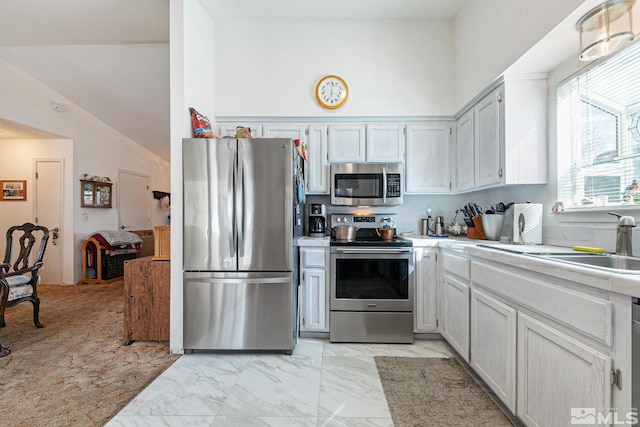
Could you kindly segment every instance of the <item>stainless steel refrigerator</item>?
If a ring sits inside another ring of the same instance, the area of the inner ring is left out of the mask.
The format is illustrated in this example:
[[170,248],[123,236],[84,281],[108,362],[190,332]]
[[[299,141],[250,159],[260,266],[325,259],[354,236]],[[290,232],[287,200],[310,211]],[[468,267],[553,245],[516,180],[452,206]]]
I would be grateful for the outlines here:
[[184,249],[184,350],[268,350],[292,352],[297,338],[297,252],[294,247],[294,237],[302,233],[298,190],[303,171],[292,139],[267,138],[263,139],[183,139]]

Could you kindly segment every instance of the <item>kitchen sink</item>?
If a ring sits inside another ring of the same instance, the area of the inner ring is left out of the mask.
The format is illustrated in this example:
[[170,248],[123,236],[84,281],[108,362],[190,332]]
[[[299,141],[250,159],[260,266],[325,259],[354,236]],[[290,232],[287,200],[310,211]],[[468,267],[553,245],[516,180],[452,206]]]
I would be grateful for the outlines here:
[[573,255],[564,254],[560,255],[554,254],[549,254],[545,255],[535,255],[542,258],[556,261],[573,263],[607,270],[618,273],[631,274],[640,274],[640,258],[610,254],[577,254]]

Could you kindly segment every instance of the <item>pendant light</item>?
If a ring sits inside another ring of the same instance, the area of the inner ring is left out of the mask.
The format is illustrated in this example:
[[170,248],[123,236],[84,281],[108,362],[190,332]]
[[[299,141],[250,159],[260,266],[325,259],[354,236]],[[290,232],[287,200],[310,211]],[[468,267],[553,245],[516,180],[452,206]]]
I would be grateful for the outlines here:
[[579,60],[584,61],[591,61],[613,53],[634,39],[632,24],[632,8],[637,0],[609,0],[590,10],[576,24],[576,30],[580,32],[580,51]]

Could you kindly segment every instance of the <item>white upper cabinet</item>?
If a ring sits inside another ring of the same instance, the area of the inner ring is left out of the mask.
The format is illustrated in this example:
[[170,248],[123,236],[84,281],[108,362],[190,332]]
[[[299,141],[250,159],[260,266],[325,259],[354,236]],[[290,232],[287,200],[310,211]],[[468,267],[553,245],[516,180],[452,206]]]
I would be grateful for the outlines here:
[[474,179],[474,114],[473,110],[469,110],[456,121],[456,135],[457,139],[456,150],[456,183],[458,191],[465,191],[473,189],[475,184]]
[[405,194],[442,194],[451,192],[451,156],[452,122],[430,122],[419,124],[407,124],[405,175]]
[[501,136],[504,151],[501,155],[502,168],[501,184],[547,184],[547,85],[546,78],[536,79],[522,79],[505,81],[504,85],[502,113],[504,117],[504,125],[500,130],[505,133]]
[[328,126],[328,160],[330,163],[362,162],[366,162],[366,126],[363,124],[356,124],[354,125],[332,125]]
[[263,136],[270,138],[281,137],[286,138],[299,139],[305,148],[307,159],[305,163],[305,189],[308,194],[329,194],[329,164],[327,160],[327,125],[309,125],[297,123],[266,123],[261,126]]
[[231,137],[235,137],[236,131],[238,127],[249,127],[251,130],[251,136],[254,138],[262,137],[262,128],[260,124],[253,122],[249,123],[231,122],[224,122],[219,124],[219,132],[215,137],[221,138],[226,136]]
[[328,163],[379,163],[404,162],[405,140],[404,124],[374,124],[370,125],[360,124],[348,124],[343,125],[328,125]]
[[298,139],[301,141],[305,141],[305,132],[306,126],[303,124],[275,123],[271,123],[267,124],[262,124],[262,136],[266,138],[285,138]]
[[372,163],[404,162],[405,150],[405,128],[404,124],[374,124],[366,126],[366,161]]
[[547,163],[546,78],[526,78],[506,80],[478,101],[456,121],[457,148],[456,153],[456,189],[460,192],[511,184],[541,184],[547,182]]
[[485,96],[474,108],[474,126],[475,146],[474,183],[476,188],[499,184],[501,173],[499,164],[500,160],[500,114],[501,88]]
[[305,166],[305,181],[307,194],[330,194],[329,178],[330,172],[327,157],[327,125],[313,125],[309,127],[308,139],[306,142],[307,160]]

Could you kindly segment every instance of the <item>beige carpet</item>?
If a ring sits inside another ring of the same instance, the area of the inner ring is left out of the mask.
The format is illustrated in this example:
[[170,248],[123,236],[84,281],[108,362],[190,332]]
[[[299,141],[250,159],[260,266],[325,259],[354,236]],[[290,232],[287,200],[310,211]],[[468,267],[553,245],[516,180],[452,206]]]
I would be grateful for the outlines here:
[[169,354],[168,342],[135,342],[129,346],[123,346],[123,307],[124,295],[123,282],[119,281],[108,285],[91,285],[69,286],[44,285],[38,288],[41,301],[40,320],[46,327],[37,329],[32,322],[32,304],[24,303],[5,311],[7,327],[0,329],[0,338],[2,345],[11,349],[11,353],[0,360],[0,410],[3,426],[102,426],[180,356]]
[[511,422],[458,361],[453,358],[413,358],[380,356],[375,358],[376,363],[392,418],[395,427],[458,426],[485,426],[489,427],[512,426]]

